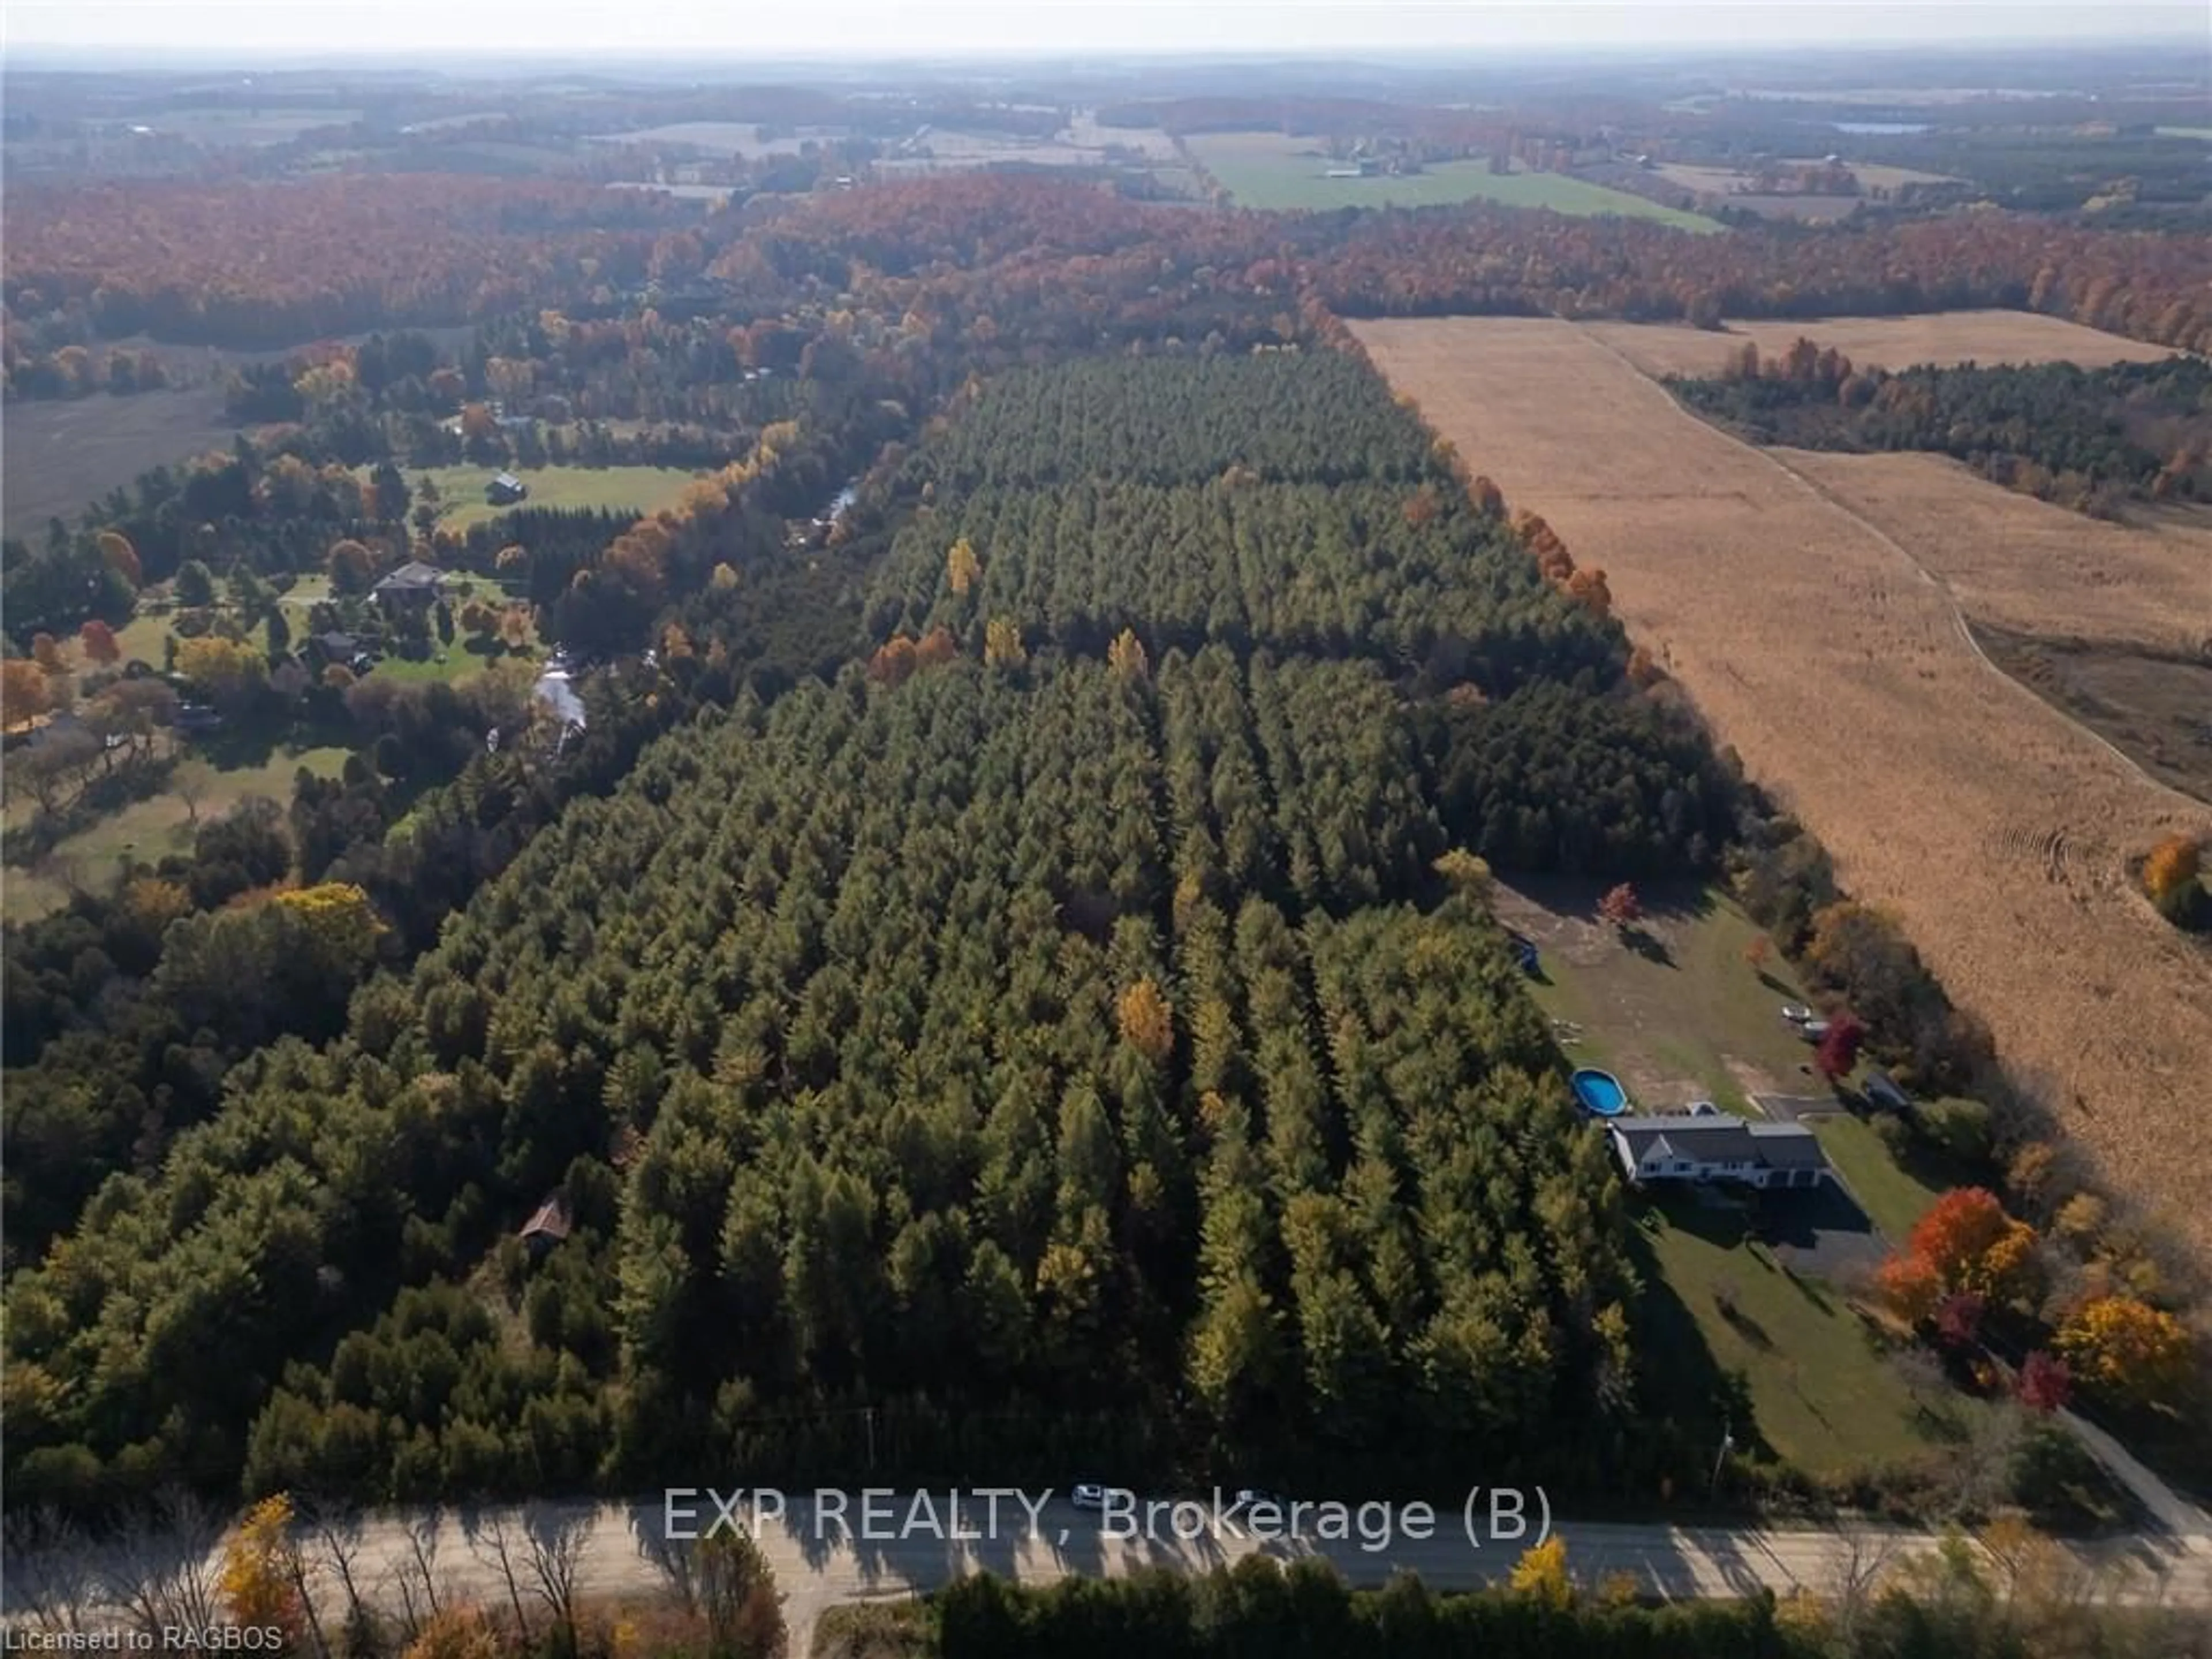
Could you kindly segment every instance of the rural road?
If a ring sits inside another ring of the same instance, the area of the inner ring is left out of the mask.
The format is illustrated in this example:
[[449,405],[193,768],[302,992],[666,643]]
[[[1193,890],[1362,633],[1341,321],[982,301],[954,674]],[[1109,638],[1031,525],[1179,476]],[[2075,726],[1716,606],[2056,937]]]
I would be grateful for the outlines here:
[[[761,1518],[756,1531],[783,1595],[794,1655],[808,1653],[816,1621],[829,1607],[873,1598],[900,1598],[982,1569],[1032,1584],[1077,1575],[1119,1576],[1147,1565],[1199,1573],[1251,1554],[1327,1559],[1354,1583],[1378,1584],[1407,1570],[1438,1589],[1470,1589],[1501,1581],[1533,1535],[1512,1538],[1479,1522],[1474,1547],[1458,1512],[1438,1513],[1433,1536],[1364,1547],[1359,1537],[1257,1541],[1233,1522],[1181,1539],[1163,1514],[1153,1538],[1105,1537],[1099,1519],[1064,1501],[1001,1498],[995,1525],[980,1496],[963,1493],[957,1518],[945,1492],[926,1494],[931,1521],[918,1523],[917,1494],[884,1492],[866,1515],[854,1493],[845,1520],[793,1493],[785,1519]],[[392,1611],[423,1607],[425,1571],[439,1597],[507,1610],[518,1601],[533,1624],[551,1617],[533,1560],[565,1555],[573,1592],[586,1601],[655,1596],[670,1588],[659,1563],[667,1531],[665,1499],[629,1504],[540,1504],[506,1510],[423,1511],[363,1517],[351,1526],[344,1549],[362,1599]],[[1762,1588],[1831,1595],[1869,1583],[1884,1566],[1938,1546],[1936,1534],[1864,1524],[1795,1528],[1697,1528],[1561,1522],[1571,1571],[1586,1586],[1625,1574],[1645,1594],[1674,1599],[1734,1597]],[[2212,1608],[2212,1532],[2158,1530],[2066,1548],[2087,1595]],[[58,1577],[34,1558],[11,1562],[0,1607],[10,1623],[36,1618],[42,1589]],[[343,1620],[345,1600],[326,1540],[304,1539],[315,1607],[326,1625]],[[72,1565],[81,1583],[129,1579],[119,1559],[87,1564],[81,1553]],[[679,1499],[702,1530],[716,1517],[711,1499]],[[2205,1517],[2183,1508],[2172,1519],[2199,1529]],[[515,1583],[498,1563],[503,1537]],[[200,1556],[211,1584],[214,1551]]]

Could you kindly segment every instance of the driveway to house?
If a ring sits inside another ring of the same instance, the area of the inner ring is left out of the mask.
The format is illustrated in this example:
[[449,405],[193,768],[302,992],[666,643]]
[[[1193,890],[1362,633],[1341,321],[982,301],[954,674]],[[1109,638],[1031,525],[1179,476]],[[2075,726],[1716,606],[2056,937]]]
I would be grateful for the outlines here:
[[1751,1097],[1767,1118],[1776,1121],[1793,1122],[1814,1116],[1845,1114],[1847,1109],[1832,1095],[1798,1095],[1758,1093]]

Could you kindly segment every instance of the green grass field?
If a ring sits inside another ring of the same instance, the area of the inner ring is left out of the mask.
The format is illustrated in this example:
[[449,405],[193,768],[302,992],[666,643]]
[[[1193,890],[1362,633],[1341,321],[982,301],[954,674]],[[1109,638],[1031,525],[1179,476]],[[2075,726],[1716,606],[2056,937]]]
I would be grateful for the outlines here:
[[[121,854],[152,863],[170,854],[189,852],[194,834],[193,814],[173,791],[131,805],[59,842],[54,857],[74,866],[78,883],[91,887],[107,883]],[[349,751],[337,746],[277,752],[260,764],[214,772],[197,805],[198,818],[203,823],[221,816],[249,795],[263,794],[284,804],[290,800],[295,773],[303,766],[321,776],[337,776]],[[9,922],[26,922],[59,908],[68,901],[68,885],[53,877],[11,867],[0,873],[0,911]]]
[[[174,630],[174,611],[157,611],[143,603],[141,609],[125,627],[117,630],[117,639],[125,660],[141,659],[157,668],[163,664],[163,638]],[[329,598],[329,582],[326,575],[299,575],[293,587],[281,596],[295,647],[308,629],[311,606]],[[255,644],[266,646],[266,629],[258,623],[247,637]]]
[[1647,893],[1640,948],[1626,943],[1590,915],[1596,893],[1564,884],[1532,884],[1522,889],[1500,889],[1497,908],[1501,919],[1538,941],[1546,977],[1530,988],[1546,1014],[1581,1028],[1563,1048],[1574,1063],[1602,1066],[1620,1078],[1640,1107],[1662,1110],[1705,1097],[1741,1114],[1752,1111],[1750,1093],[1822,1093],[1820,1080],[1803,1071],[1812,1052],[1778,1015],[1782,1003],[1806,1001],[1804,988],[1777,951],[1759,968],[1745,960],[1746,950],[1761,932],[1731,899],[1717,892]]
[[2159,126],[2154,129],[2155,135],[2163,137],[2193,139],[2212,143],[2212,127],[2188,126]]
[[1899,1164],[1868,1123],[1846,1113],[1811,1120],[1811,1125],[1832,1163],[1876,1227],[1893,1244],[1900,1244],[1944,1188]]
[[[520,507],[577,510],[608,510],[642,515],[674,504],[697,475],[680,469],[640,466],[587,467],[555,466],[515,471],[530,493]],[[500,469],[465,465],[409,473],[406,480],[418,500],[425,477],[435,483],[441,499],[440,526],[462,532],[514,509],[495,507],[484,500],[485,486]]]
[[[1778,1456],[1812,1473],[1831,1474],[1908,1460],[1957,1435],[1957,1425],[1981,1407],[1965,1395],[1932,1392],[1923,1410],[1884,1352],[1877,1334],[1830,1286],[1784,1272],[1771,1255],[1738,1243],[1740,1224],[1726,1211],[1705,1210],[1686,1199],[1645,1210],[1646,1239],[1656,1263],[1721,1369],[1742,1372],[1748,1383],[1759,1431]],[[1734,1317],[1723,1311],[1722,1292],[1734,1304]]]
[[1688,230],[1713,233],[1724,228],[1711,220],[1564,174],[1539,172],[1493,176],[1486,161],[1456,161],[1433,164],[1421,173],[1402,177],[1330,179],[1316,140],[1262,133],[1193,136],[1186,145],[1240,206],[1271,210],[1334,210],[1346,207],[1446,205],[1480,199],[1515,207],[1544,208],[1574,216],[1614,215],[1652,219]]

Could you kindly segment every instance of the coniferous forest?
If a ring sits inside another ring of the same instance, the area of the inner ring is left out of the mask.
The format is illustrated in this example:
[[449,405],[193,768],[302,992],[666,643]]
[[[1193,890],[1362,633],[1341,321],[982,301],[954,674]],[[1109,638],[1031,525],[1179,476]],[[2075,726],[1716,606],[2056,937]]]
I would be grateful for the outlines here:
[[[718,1466],[756,1479],[1068,1477],[1072,1459],[1133,1475],[1418,1487],[1462,1468],[1592,1490],[1692,1478],[1707,1443],[1695,1410],[1658,1417],[1668,1356],[1638,1343],[1619,1191],[1602,1146],[1571,1109],[1550,1037],[1481,899],[1478,854],[1519,867],[1644,874],[1710,865],[1730,832],[1735,788],[1686,714],[1632,683],[1619,627],[1552,584],[1360,362],[1311,344],[1261,354],[1079,360],[972,381],[884,485],[899,526],[867,585],[851,662],[831,678],[702,702],[607,791],[572,800],[455,915],[409,971],[363,982],[333,1040],[281,1039],[231,1067],[220,1108],[150,1172],[112,1176],[10,1293],[8,1475],[21,1498],[126,1497],[170,1480],[372,1498],[641,1486]],[[568,1236],[539,1253],[516,1235],[549,1202]]]

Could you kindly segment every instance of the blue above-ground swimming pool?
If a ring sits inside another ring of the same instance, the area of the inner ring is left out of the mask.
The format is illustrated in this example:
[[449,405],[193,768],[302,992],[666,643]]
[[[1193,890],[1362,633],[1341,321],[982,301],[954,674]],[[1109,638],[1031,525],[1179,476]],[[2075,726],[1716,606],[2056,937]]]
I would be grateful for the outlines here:
[[1585,1110],[1596,1116],[1609,1117],[1624,1115],[1629,1107],[1624,1088],[1610,1073],[1593,1068],[1579,1068],[1570,1078],[1571,1086],[1578,1102]]

